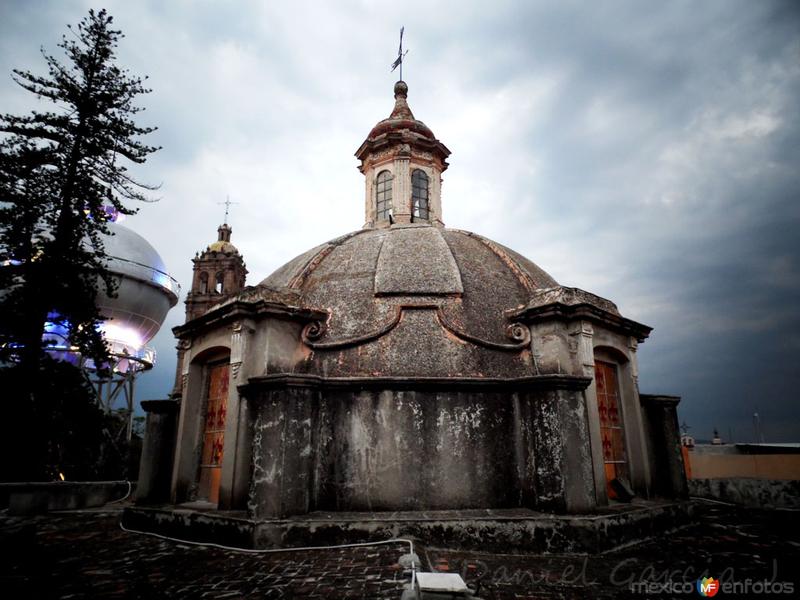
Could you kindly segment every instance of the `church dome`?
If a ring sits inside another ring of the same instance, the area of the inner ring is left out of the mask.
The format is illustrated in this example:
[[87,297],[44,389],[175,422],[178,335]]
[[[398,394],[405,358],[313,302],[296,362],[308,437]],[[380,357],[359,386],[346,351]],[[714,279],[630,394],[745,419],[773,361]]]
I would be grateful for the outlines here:
[[232,230],[227,222],[219,226],[218,231],[218,240],[212,243],[207,247],[206,252],[214,252],[231,255],[238,255],[239,253],[238,249],[230,241]]
[[207,251],[214,252],[220,252],[226,254],[238,254],[238,249],[231,243],[227,241],[216,241],[208,246]]
[[515,329],[507,313],[525,305],[536,291],[557,286],[557,282],[537,265],[513,251],[476,233],[415,223],[380,229],[363,229],[326,242],[293,259],[260,283],[267,288],[292,290],[301,296],[303,304],[328,312],[327,322],[309,329],[306,342],[319,356],[325,374],[444,376],[459,374],[501,376],[528,373],[530,356],[524,349],[529,341],[527,330]]
[[556,281],[531,261],[500,244],[473,233],[444,227],[441,206],[441,181],[450,152],[422,122],[415,119],[407,103],[408,85],[400,80],[394,86],[395,106],[389,117],[376,124],[355,154],[366,180],[364,228],[322,244],[293,259],[261,282],[255,292],[267,300],[275,294],[316,313],[300,334],[306,351],[293,369],[328,377],[464,377],[486,378],[525,377],[535,370],[530,331],[516,316],[540,291],[558,287]]

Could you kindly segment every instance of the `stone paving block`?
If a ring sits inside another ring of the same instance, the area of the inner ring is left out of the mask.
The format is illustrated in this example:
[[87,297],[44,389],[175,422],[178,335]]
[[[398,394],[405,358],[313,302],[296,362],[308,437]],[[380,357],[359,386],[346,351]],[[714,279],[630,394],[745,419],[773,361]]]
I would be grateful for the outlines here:
[[[162,598],[181,600],[201,598],[368,598],[399,598],[410,577],[396,563],[409,550],[405,544],[299,553],[254,554],[181,544],[119,530],[117,513],[88,511],[65,514],[54,513],[21,518],[0,514],[0,593],[1,598],[119,598],[123,600]],[[698,522],[683,531],[620,551],[598,555],[518,555],[426,548],[422,539],[414,545],[425,569],[459,573],[483,600],[643,598],[631,592],[628,584],[664,571],[695,576],[704,569],[717,578],[727,573],[738,581],[746,578],[791,581],[800,589],[796,565],[800,563],[800,514],[786,511],[768,511],[704,505]]]

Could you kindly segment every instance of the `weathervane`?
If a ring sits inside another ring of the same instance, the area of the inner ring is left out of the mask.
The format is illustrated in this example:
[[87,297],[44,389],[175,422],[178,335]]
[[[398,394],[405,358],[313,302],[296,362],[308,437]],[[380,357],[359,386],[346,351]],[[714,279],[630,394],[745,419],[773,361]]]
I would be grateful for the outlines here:
[[238,204],[238,202],[231,202],[229,198],[230,197],[226,195],[226,201],[217,203],[217,204],[221,205],[225,204],[225,211],[224,224],[228,225],[227,224],[228,217],[229,213],[229,209],[230,205],[234,204]]
[[397,59],[392,63],[391,68],[391,73],[399,66],[400,69],[399,74],[399,80],[402,81],[403,80],[402,73],[402,65],[404,56],[408,53],[408,49],[404,54],[403,49],[403,41],[404,25],[400,31],[400,42]]

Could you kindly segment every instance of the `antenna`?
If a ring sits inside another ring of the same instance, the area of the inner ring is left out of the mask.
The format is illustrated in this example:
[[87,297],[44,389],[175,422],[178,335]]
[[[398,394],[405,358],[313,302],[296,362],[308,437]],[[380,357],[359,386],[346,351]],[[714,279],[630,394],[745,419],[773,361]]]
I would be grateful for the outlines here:
[[759,416],[758,412],[754,412],[753,415],[754,430],[756,441],[756,443],[764,443],[764,439],[760,416]]

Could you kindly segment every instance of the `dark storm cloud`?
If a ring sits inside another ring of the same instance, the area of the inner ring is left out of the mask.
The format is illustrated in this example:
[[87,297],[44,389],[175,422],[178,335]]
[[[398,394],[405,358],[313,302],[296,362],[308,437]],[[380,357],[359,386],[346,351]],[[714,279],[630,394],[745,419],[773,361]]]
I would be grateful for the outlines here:
[[[582,10],[572,6],[524,12],[513,17],[498,11],[480,25],[470,22],[459,32],[479,49],[497,43],[473,75],[472,85],[503,86],[538,69],[559,71],[558,101],[527,130],[531,154],[539,154],[544,182],[537,199],[526,206],[527,221],[546,220],[559,237],[572,236],[574,263],[558,274],[563,282],[584,287],[593,269],[617,274],[597,284],[595,291],[616,300],[635,317],[656,326],[656,333],[641,349],[642,390],[684,394],[682,414],[703,438],[717,425],[726,434],[730,427],[740,440],[752,435],[751,414],[759,409],[773,439],[800,439],[797,387],[800,382],[794,363],[800,320],[798,161],[800,26],[796,4],[778,3],[639,4],[616,5],[610,10]],[[538,247],[519,232],[508,237],[536,259]]]

